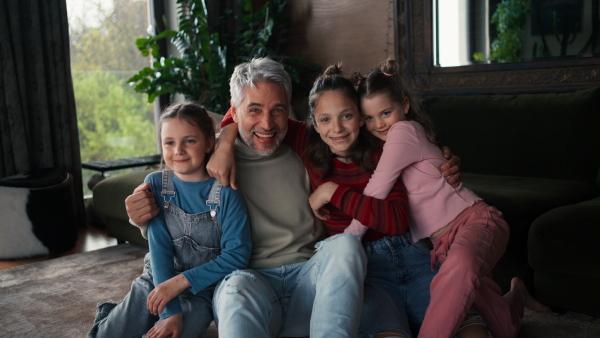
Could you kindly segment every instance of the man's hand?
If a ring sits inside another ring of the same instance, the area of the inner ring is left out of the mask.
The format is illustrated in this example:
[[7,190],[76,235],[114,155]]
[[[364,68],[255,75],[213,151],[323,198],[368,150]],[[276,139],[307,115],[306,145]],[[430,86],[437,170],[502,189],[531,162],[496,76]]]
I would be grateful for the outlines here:
[[206,167],[209,175],[217,179],[223,186],[227,186],[231,185],[232,188],[237,190],[235,179],[236,171],[234,153],[234,144],[238,132],[237,124],[231,124],[222,128],[216,143],[214,152],[208,162]]
[[154,288],[147,298],[147,307],[153,315],[158,315],[163,312],[164,308],[167,304],[170,301],[191,286],[184,275],[180,274],[160,284]]
[[172,338],[178,338],[183,328],[183,317],[181,313],[174,315],[169,317],[156,323],[153,328],[148,331],[146,337],[151,338],[160,338],[172,336]]
[[442,176],[446,178],[447,182],[455,187],[456,187],[461,183],[460,160],[458,156],[454,155],[449,147],[445,146],[442,149],[444,157],[449,160],[440,167],[442,171]]
[[153,193],[151,191],[147,191],[151,188],[151,183],[143,183],[135,189],[133,193],[126,198],[125,203],[128,216],[135,224],[142,225],[146,223],[160,212]]
[[309,198],[309,203],[313,212],[316,216],[322,220],[329,220],[329,210],[323,207],[330,202],[332,196],[335,192],[339,185],[335,183],[331,182],[326,182],[320,186],[313,192]]

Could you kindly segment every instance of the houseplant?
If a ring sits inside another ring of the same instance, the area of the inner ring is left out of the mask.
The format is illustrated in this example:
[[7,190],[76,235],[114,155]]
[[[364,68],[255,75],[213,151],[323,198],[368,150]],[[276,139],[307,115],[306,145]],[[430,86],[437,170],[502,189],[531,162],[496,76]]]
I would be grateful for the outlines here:
[[[149,103],[162,94],[181,94],[187,99],[193,99],[203,103],[209,109],[223,114],[229,103],[229,91],[228,80],[236,64],[254,57],[269,56],[283,63],[295,82],[299,81],[299,66],[301,61],[283,56],[280,50],[285,41],[287,17],[284,13],[286,0],[269,0],[257,10],[253,9],[251,0],[239,0],[241,14],[233,15],[233,10],[225,9],[220,12],[208,7],[204,0],[177,0],[179,23],[178,30],[168,30],[136,40],[136,44],[142,55],[152,55],[154,61],[149,67],[145,67],[128,80],[137,92],[147,93]],[[176,48],[179,55],[164,55],[157,42],[162,39],[168,39]]]
[[520,54],[522,43],[522,29],[531,10],[531,4],[529,0],[502,0],[497,6],[496,10],[492,16],[491,23],[495,24],[498,32],[498,37],[492,42],[491,46],[490,59],[499,62],[509,62],[520,61]]

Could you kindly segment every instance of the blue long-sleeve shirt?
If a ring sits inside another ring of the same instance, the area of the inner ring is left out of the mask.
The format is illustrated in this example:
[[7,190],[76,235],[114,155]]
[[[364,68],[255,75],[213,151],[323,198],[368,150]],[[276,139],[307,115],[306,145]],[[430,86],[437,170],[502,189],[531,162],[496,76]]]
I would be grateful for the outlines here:
[[[191,285],[190,289],[193,293],[197,293],[223,278],[234,270],[247,268],[252,249],[251,242],[250,227],[247,212],[242,196],[239,192],[228,187],[222,187],[221,194],[221,203],[217,210],[222,232],[221,239],[221,253],[217,258],[197,267],[187,270],[182,273]],[[149,222],[148,237],[153,278],[155,286],[175,276],[173,244],[165,222],[165,217],[161,207],[160,214]],[[173,182],[176,194],[170,201],[188,214],[193,214],[208,211],[209,207],[205,203],[215,179],[213,178],[198,182],[185,182],[173,175]],[[162,188],[161,172],[153,172],[146,177],[145,182],[150,182],[157,202],[161,206],[164,198],[159,194]],[[160,315],[162,319],[182,312],[178,297],[174,297],[167,305]]]

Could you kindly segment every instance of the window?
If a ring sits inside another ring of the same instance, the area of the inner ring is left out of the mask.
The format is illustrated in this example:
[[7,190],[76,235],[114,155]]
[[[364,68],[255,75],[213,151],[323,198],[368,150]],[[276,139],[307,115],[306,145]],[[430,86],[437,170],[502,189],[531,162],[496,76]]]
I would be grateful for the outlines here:
[[[71,50],[71,65],[77,112],[82,162],[98,161],[150,155],[156,153],[154,105],[148,103],[146,94],[137,93],[127,82],[130,77],[149,64],[150,60],[140,55],[134,40],[145,36],[148,25],[146,0],[67,0],[67,4]],[[84,194],[91,194],[86,183],[95,172],[83,169]]]

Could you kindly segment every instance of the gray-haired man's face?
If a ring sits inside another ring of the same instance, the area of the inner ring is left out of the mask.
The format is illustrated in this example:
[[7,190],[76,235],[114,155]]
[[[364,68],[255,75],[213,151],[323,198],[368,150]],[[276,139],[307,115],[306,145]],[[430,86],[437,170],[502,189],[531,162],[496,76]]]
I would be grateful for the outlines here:
[[233,107],[232,112],[232,117],[238,125],[240,136],[246,145],[252,148],[258,155],[265,156],[272,154],[278,148],[286,134],[288,126],[289,106],[289,101],[285,90],[281,85],[269,82],[258,82],[254,84],[257,88],[245,87],[244,90],[245,95],[239,107]]

